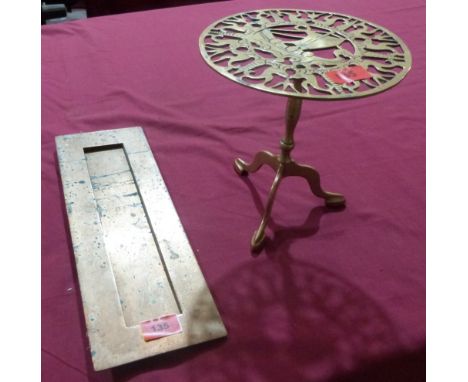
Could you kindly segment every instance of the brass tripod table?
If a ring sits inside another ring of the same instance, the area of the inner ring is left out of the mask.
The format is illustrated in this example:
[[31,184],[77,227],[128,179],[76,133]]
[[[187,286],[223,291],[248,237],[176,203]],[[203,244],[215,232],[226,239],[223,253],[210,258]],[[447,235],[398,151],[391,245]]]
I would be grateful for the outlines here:
[[243,85],[266,92],[287,97],[286,120],[286,132],[280,143],[280,155],[274,155],[266,150],[258,152],[250,164],[238,158],[233,162],[237,174],[244,175],[255,172],[263,165],[269,165],[276,173],[259,228],[254,233],[251,243],[252,250],[260,249],[264,241],[266,228],[280,182],[284,177],[299,176],[306,179],[314,195],[323,198],[327,207],[343,207],[346,199],[341,194],[324,191],[321,185],[319,173],[312,167],[296,163],[291,157],[291,152],[294,147],[294,130],[299,119],[303,99],[328,100],[341,100],[373,95],[388,89],[400,82],[410,70],[412,58],[408,48],[400,38],[388,30],[373,23],[348,15],[320,11],[289,9],[264,9],[235,14],[216,21],[204,30],[199,39],[199,47],[203,57],[210,67],[224,76]]

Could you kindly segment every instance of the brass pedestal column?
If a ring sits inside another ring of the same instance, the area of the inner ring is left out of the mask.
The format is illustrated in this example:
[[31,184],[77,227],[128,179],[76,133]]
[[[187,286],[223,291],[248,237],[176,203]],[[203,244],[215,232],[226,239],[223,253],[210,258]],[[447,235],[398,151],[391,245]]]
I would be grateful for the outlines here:
[[254,251],[261,249],[265,238],[265,230],[270,217],[274,201],[280,182],[284,177],[293,176],[300,176],[307,180],[313,194],[325,200],[325,205],[329,207],[339,208],[345,206],[345,199],[342,194],[328,192],[324,191],[321,186],[319,173],[313,167],[296,163],[291,157],[291,152],[294,147],[294,131],[300,116],[302,102],[302,98],[288,97],[285,120],[286,124],[286,130],[284,138],[280,142],[280,147],[281,151],[279,155],[274,155],[267,151],[261,151],[256,154],[252,162],[248,164],[238,157],[234,163],[234,168],[239,175],[247,175],[255,172],[266,164],[276,171],[276,175],[269,193],[262,219],[259,227],[254,233],[251,242],[251,249]]

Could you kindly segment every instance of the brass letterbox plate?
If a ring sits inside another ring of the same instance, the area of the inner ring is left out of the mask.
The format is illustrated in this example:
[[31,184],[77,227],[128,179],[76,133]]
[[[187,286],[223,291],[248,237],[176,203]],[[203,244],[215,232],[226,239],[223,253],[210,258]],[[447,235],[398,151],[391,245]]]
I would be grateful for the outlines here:
[[[89,341],[94,369],[100,370],[218,338],[226,336],[225,328],[198,264],[142,129],[135,127],[59,136],[56,140],[61,175]],[[144,340],[140,323],[165,315],[177,315],[183,332],[150,341]]]

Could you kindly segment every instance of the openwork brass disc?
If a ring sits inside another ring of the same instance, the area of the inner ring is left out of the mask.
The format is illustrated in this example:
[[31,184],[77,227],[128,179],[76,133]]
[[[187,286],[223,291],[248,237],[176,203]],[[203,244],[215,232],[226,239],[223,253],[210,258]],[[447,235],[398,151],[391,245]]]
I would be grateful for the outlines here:
[[[384,28],[364,20],[352,16],[320,11],[281,9],[266,9],[236,14],[217,21],[208,27],[200,36],[199,45],[202,56],[211,67],[221,74],[243,85],[271,93],[303,98],[320,99],[342,99],[366,96],[380,92],[395,85],[404,78],[411,66],[411,55],[405,43],[396,35]],[[327,76],[327,72],[352,66],[362,66],[371,74],[371,78],[340,84],[334,82]]]

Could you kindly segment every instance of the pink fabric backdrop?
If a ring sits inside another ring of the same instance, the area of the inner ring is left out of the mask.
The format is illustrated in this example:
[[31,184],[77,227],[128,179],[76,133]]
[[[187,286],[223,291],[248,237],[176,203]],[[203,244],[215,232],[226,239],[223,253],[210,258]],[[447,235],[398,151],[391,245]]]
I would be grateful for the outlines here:
[[[377,381],[418,381],[424,379],[425,325],[425,2],[420,0],[277,1],[252,0],[214,3],[99,18],[42,28],[42,372],[44,381]],[[143,127],[206,279],[229,332],[229,338],[98,373],[92,371],[54,144],[55,135],[139,125]],[[203,61],[198,50],[198,35],[214,20],[239,11],[272,7],[308,8],[353,14],[386,27],[403,38],[413,53],[413,69],[402,83],[385,93],[359,100],[328,102],[304,101],[294,154],[296,160],[313,165],[321,172],[324,188],[346,194],[347,209],[331,213],[309,191],[304,180],[288,178],[279,189],[266,249],[256,258],[250,255],[249,242],[274,175],[269,167],[246,179],[239,178],[231,168],[236,155],[248,159],[261,148],[276,151],[283,128],[284,98],[245,88],[216,74]]]

